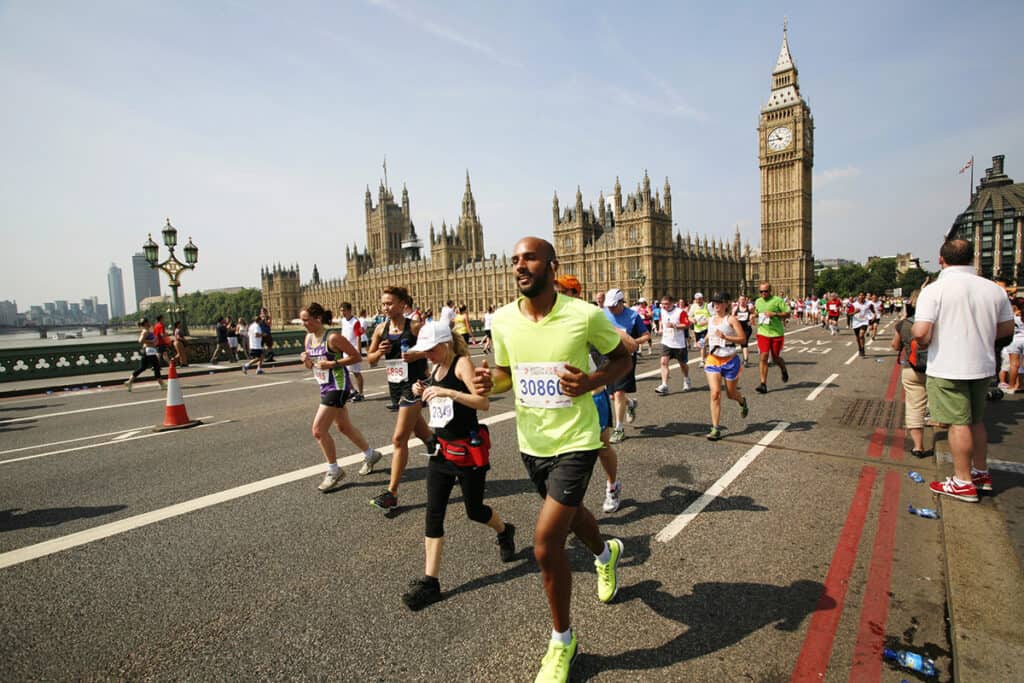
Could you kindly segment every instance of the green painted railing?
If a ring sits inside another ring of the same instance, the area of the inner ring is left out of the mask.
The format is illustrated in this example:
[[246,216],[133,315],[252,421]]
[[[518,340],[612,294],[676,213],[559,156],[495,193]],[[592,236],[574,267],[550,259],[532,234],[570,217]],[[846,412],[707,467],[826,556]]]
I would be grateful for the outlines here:
[[[140,346],[134,341],[118,341],[112,342],[55,346],[51,347],[41,346],[0,350],[0,383],[25,380],[66,377],[107,372],[127,372],[137,367],[142,353]],[[301,352],[305,334],[303,330],[273,332],[273,350],[276,355],[285,356]],[[205,362],[209,360],[215,345],[215,337],[189,338],[187,346],[190,362]]]

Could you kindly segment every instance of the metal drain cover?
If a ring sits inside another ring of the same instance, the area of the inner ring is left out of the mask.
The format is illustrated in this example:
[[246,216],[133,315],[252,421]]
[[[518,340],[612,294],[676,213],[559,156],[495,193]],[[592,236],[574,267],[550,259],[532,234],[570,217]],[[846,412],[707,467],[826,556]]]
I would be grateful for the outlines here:
[[892,402],[876,399],[840,399],[835,402],[831,415],[839,426],[853,428],[876,427],[887,429],[903,428],[904,422],[904,407],[903,402]]

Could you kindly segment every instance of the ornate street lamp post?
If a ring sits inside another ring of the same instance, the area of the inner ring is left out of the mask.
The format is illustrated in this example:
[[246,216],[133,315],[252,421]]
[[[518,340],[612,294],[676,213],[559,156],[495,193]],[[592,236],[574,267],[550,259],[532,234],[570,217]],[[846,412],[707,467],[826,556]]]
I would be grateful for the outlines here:
[[187,245],[183,249],[186,263],[182,263],[174,254],[174,250],[177,245],[177,229],[173,227],[168,218],[165,227],[161,232],[164,243],[169,251],[169,257],[164,261],[158,264],[159,254],[159,247],[152,239],[151,232],[143,248],[144,256],[150,266],[161,270],[168,276],[173,300],[172,318],[180,322],[184,333],[189,334],[185,314],[179,303],[178,289],[180,285],[179,275],[185,270],[194,269],[198,259],[198,248],[192,241],[191,236]]
[[646,276],[641,270],[637,270],[634,274],[633,278],[638,284],[637,296],[633,300],[637,300],[643,296],[643,290],[646,280]]

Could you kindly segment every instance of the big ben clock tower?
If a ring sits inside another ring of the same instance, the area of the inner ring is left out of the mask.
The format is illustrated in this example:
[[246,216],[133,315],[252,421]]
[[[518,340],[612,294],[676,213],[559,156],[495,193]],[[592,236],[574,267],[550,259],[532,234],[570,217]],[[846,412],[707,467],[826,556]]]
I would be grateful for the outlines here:
[[761,277],[773,285],[774,293],[793,297],[807,295],[813,289],[812,215],[813,117],[799,90],[797,69],[790,54],[786,26],[777,62],[772,73],[772,87],[769,100],[761,109],[758,131],[761,180]]

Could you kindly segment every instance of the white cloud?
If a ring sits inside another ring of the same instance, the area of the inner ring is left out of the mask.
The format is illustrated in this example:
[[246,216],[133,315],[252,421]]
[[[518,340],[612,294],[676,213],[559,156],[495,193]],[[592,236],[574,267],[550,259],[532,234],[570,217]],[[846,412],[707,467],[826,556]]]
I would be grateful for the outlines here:
[[511,67],[517,67],[521,65],[499,53],[489,45],[467,36],[454,28],[420,16],[416,13],[392,0],[370,0],[370,4],[382,9],[399,19],[428,33],[458,46],[466,48],[483,55],[500,64]]
[[824,171],[815,177],[814,181],[816,188],[820,188],[838,181],[859,177],[863,172],[860,168],[850,165],[845,168],[829,169]]

